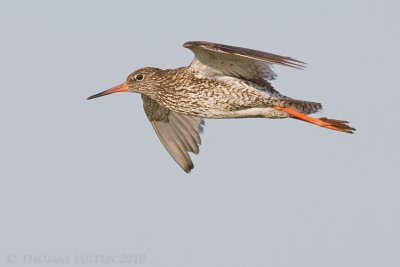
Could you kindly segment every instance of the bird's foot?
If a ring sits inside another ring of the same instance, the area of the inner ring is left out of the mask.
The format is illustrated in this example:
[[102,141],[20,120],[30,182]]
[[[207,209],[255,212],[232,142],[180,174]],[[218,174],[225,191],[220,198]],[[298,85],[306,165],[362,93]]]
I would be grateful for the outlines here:
[[318,118],[314,118],[301,113],[291,108],[286,107],[282,107],[276,106],[277,107],[273,107],[277,110],[284,111],[286,112],[294,118],[297,119],[317,125],[321,127],[329,129],[347,133],[352,133],[356,130],[355,129],[349,126],[347,121],[331,119],[325,118],[327,117]]
[[321,124],[319,126],[333,130],[349,133],[353,133],[355,130],[355,128],[350,127],[348,124],[349,122],[341,120],[330,119],[323,117],[322,118],[318,118]]

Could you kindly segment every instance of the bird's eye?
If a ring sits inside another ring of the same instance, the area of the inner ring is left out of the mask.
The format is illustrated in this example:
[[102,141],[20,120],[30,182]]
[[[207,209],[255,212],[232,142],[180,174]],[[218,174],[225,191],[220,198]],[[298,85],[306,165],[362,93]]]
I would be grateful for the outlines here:
[[142,80],[143,80],[144,76],[141,74],[137,74],[135,77],[135,79],[139,81]]

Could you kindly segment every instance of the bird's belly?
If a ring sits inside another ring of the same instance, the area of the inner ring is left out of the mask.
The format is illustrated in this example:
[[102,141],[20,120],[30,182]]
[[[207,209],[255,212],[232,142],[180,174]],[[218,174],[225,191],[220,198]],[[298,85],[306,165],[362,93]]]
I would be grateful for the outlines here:
[[289,116],[286,112],[279,111],[273,108],[272,105],[268,105],[269,101],[273,102],[273,99],[244,99],[238,99],[204,98],[200,100],[192,97],[189,101],[183,101],[178,105],[169,107],[171,110],[193,116],[204,118],[254,118],[258,117],[269,118],[285,118]]
[[282,113],[271,108],[274,101],[278,98],[272,92],[251,86],[243,82],[239,81],[237,82],[228,84],[224,82],[217,83],[212,86],[196,88],[179,88],[173,93],[174,97],[169,98],[168,101],[164,101],[168,108],[177,112],[204,118],[235,118],[258,117],[286,117]]
[[288,117],[288,113],[276,110],[275,108],[271,107],[263,107],[259,108],[252,108],[241,110],[235,112],[233,113],[231,118],[269,118],[273,119],[286,118]]
[[285,112],[279,111],[271,107],[259,107],[257,108],[250,108],[239,110],[231,111],[209,110],[204,110],[200,111],[198,110],[194,110],[190,112],[183,112],[186,114],[193,116],[204,118],[214,119],[231,118],[270,118],[272,119],[287,118],[288,114]]

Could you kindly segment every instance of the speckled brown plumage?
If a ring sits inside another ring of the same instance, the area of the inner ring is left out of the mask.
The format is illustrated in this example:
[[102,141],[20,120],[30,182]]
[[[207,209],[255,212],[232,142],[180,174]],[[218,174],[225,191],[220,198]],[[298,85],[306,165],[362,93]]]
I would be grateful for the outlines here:
[[129,75],[125,83],[90,97],[90,99],[112,93],[128,91],[142,94],[145,112],[164,146],[177,163],[188,173],[193,167],[188,151],[197,154],[199,150],[200,138],[199,134],[204,123],[203,118],[250,118],[254,117],[273,118],[285,118],[290,117],[309,122],[330,129],[350,133],[354,131],[345,121],[313,118],[306,115],[322,110],[322,105],[318,103],[293,99],[283,95],[274,89],[268,80],[273,80],[276,76],[271,67],[272,63],[297,68],[303,68],[305,63],[291,58],[249,49],[206,42],[187,42],[183,46],[190,49],[195,53],[195,59],[188,67],[166,70],[148,67],[139,69]]

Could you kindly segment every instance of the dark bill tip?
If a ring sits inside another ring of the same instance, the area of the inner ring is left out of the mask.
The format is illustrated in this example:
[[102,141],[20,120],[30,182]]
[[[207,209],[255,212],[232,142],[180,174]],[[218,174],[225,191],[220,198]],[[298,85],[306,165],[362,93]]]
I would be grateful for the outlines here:
[[88,97],[87,100],[90,100],[99,97],[114,93],[119,92],[127,92],[129,88],[128,87],[127,83],[123,83],[121,84],[104,91],[94,95]]

